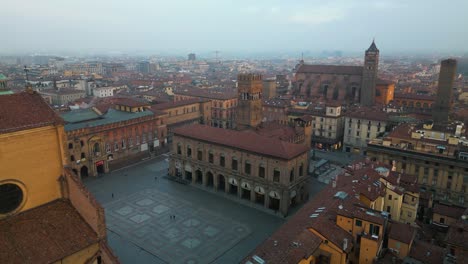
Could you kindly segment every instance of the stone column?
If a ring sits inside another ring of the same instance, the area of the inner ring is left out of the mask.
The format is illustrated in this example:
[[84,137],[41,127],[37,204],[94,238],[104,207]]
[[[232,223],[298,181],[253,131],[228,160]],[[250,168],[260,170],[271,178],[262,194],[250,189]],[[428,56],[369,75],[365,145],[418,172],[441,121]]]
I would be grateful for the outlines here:
[[283,216],[286,216],[288,212],[290,201],[289,192],[290,194],[289,190],[283,190],[281,195],[280,206],[279,210]]
[[229,193],[229,187],[230,183],[229,185],[229,180],[226,176],[225,178],[225,193]]
[[207,173],[206,172],[202,174],[202,185],[206,187],[207,185]]
[[218,178],[218,173],[216,172],[214,172],[213,178],[213,182],[214,190],[217,191],[218,189],[218,183],[219,185]]
[[240,180],[236,181],[238,182],[238,198],[241,199],[242,199],[242,195],[243,189],[241,185],[241,181]]
[[253,183],[252,182],[251,186],[250,201],[254,203],[255,203],[255,187]]
[[268,209],[269,209],[269,203],[270,205],[269,196],[269,190],[265,189],[264,200],[264,207]]

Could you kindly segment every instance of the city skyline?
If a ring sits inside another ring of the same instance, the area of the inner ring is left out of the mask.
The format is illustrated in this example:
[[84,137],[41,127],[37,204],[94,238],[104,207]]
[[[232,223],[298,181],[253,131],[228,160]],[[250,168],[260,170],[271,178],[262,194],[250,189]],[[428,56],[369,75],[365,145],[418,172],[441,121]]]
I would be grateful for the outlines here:
[[467,53],[463,44],[468,38],[458,27],[467,23],[462,11],[468,9],[468,3],[454,0],[450,6],[434,1],[413,1],[409,4],[402,1],[332,1],[325,3],[314,1],[296,1],[288,4],[277,1],[249,1],[223,2],[208,0],[195,2],[183,1],[164,2],[160,1],[100,1],[96,3],[87,0],[63,3],[59,1],[48,0],[39,2],[27,1],[20,6],[15,2],[5,3],[0,11],[0,21],[9,27],[2,28],[5,41],[1,53],[44,52],[136,53],[186,53],[190,52],[207,53],[218,50],[228,53],[289,52],[320,52],[324,50],[350,52],[360,52],[375,38],[380,48],[388,54],[411,52],[438,52]]

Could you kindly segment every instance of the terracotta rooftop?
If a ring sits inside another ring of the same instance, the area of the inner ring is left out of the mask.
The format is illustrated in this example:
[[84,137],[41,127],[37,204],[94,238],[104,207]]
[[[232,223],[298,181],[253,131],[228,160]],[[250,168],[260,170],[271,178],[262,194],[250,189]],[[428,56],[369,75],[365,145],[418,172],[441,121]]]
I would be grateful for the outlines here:
[[444,255],[444,250],[442,247],[418,240],[415,240],[412,245],[409,255],[412,258],[422,262],[422,263],[429,264],[438,264],[443,263]]
[[416,229],[410,225],[397,222],[393,222],[391,225],[390,229],[389,238],[409,245],[412,242],[416,235]]
[[194,139],[222,145],[252,152],[277,158],[288,160],[296,157],[304,153],[307,153],[309,149],[305,146],[286,142],[276,139],[274,139],[259,135],[251,131],[237,131],[213,127],[205,125],[194,124],[174,129],[173,134]]
[[84,249],[93,244],[99,242],[97,235],[67,200],[57,200],[44,205],[4,219],[0,220],[0,263],[53,263],[65,257]]
[[174,90],[174,94],[180,95],[184,95],[198,97],[210,99],[222,100],[226,100],[233,99],[237,98],[237,92],[231,89],[227,89],[224,91],[215,90],[211,89],[203,89],[195,88],[189,87],[191,88],[180,89]]
[[[445,237],[445,242],[452,245],[455,245],[462,248],[466,251],[468,250],[468,220],[464,219],[466,220],[460,218],[453,224],[449,227],[446,238]],[[464,214],[468,216],[468,209],[467,209]]]
[[348,117],[366,120],[381,121],[386,121],[390,118],[389,117],[388,113],[376,109],[365,107],[356,107],[358,108],[349,109],[346,114],[346,117]]
[[71,94],[83,94],[87,93],[83,90],[81,90],[70,88],[62,88],[58,90],[52,89],[42,91],[39,93],[48,94],[64,95]]
[[311,73],[332,74],[353,75],[357,75],[362,76],[363,68],[362,66],[352,66],[330,65],[313,65],[303,64],[298,68],[297,73]]
[[401,93],[395,93],[394,96],[394,100],[402,99],[421,100],[435,101],[435,96],[429,95],[416,94],[412,94],[406,93],[407,94]]
[[279,124],[278,122],[273,121],[271,122],[264,122],[254,131],[259,135],[271,138],[274,138],[287,141],[294,139],[295,136],[304,134],[304,132],[303,128],[299,127],[294,127],[286,125]]
[[14,94],[0,96],[0,134],[46,126],[51,125],[63,124],[63,121],[44,100],[38,93],[34,92],[31,93],[27,92],[22,92]]
[[434,205],[433,212],[441,215],[450,217],[455,219],[459,219],[463,214],[465,212],[466,208],[458,207],[437,203]]
[[157,104],[151,106],[151,109],[158,110],[165,110],[171,108],[188,105],[194,104],[202,102],[208,102],[209,100],[199,98],[196,98],[192,99],[184,100],[169,102]]

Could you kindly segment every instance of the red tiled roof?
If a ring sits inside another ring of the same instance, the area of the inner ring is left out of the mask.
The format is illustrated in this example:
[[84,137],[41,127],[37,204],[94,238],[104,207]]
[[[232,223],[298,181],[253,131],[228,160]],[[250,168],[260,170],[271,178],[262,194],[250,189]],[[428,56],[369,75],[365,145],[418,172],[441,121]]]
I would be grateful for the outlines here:
[[443,263],[444,254],[444,250],[443,248],[436,245],[429,244],[429,243],[417,240],[415,240],[412,245],[409,255],[412,258],[421,261],[422,263],[429,264],[438,264]]
[[283,125],[273,121],[271,122],[264,122],[254,131],[258,134],[266,137],[279,139],[288,141],[292,139],[297,135],[301,135],[305,134],[303,128],[299,127],[292,127],[287,125]]
[[[445,239],[445,242],[451,245],[455,245],[462,248],[466,251],[468,250],[468,220],[464,220],[460,219],[459,220],[450,226],[448,230],[447,235]],[[464,213],[468,215],[468,212]]]
[[435,96],[429,95],[408,94],[399,93],[395,93],[394,96],[394,100],[403,99],[420,100],[436,101],[435,100]]
[[184,100],[169,102],[156,104],[151,106],[151,109],[158,110],[164,110],[175,107],[182,106],[199,103],[202,102],[208,102],[209,100],[198,98],[194,98],[192,99]]
[[311,65],[303,64],[298,68],[297,73],[312,73],[333,74],[353,75],[357,75],[362,76],[363,68],[362,66],[353,66],[331,65]]
[[434,204],[433,213],[436,213],[441,215],[450,217],[455,219],[459,219],[463,214],[466,209],[466,208],[459,207],[446,205],[438,203]]
[[97,235],[83,219],[71,204],[65,200],[57,200],[44,205],[4,219],[0,220],[0,263],[52,263],[72,254],[84,249],[89,246],[99,242]]
[[0,134],[46,126],[51,125],[63,124],[63,121],[44,100],[38,93],[34,92],[31,93],[27,92],[22,92],[14,94],[0,96]]
[[358,108],[351,109],[346,113],[346,117],[356,118],[361,119],[367,120],[382,121],[387,121],[389,118],[388,113],[376,109],[365,107],[360,107]]
[[396,222],[392,222],[390,229],[389,238],[409,245],[411,242],[415,237],[416,233],[416,229],[410,225]]
[[291,159],[305,153],[309,150],[307,146],[285,142],[280,140],[274,139],[259,135],[251,131],[237,131],[196,124],[175,128],[173,134],[194,139],[227,146],[274,157],[287,160]]
[[[339,189],[328,185],[321,192],[317,194],[315,198],[308,202],[293,216],[275,232],[246,257],[242,263],[244,263],[255,255],[259,256],[269,264],[281,264],[298,263],[301,259],[309,257],[319,247],[322,242],[321,238],[307,229],[313,229],[338,247],[342,248],[344,238],[348,239],[348,245],[347,252],[352,249],[352,236],[344,230],[338,227],[335,222],[337,211],[347,210],[348,206],[350,211],[354,210],[353,204],[360,202],[353,196],[349,196],[344,200],[333,197]],[[290,257],[292,253],[299,249],[303,249],[302,253],[293,258]],[[319,208],[323,209],[316,218],[310,218]],[[342,209],[338,209],[340,205],[342,205]],[[310,234],[305,235],[306,231]]]

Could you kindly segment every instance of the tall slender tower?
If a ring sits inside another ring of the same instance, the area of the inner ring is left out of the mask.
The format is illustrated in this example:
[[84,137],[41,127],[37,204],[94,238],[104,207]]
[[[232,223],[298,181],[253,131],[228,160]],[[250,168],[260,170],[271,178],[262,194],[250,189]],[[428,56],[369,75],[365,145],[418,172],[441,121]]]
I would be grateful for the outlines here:
[[248,128],[254,128],[258,126],[261,122],[262,118],[262,90],[263,86],[262,75],[256,74],[238,74],[238,94],[237,119],[237,129],[241,130]]
[[442,61],[439,75],[437,96],[432,111],[432,116],[435,123],[441,123],[448,122],[450,110],[451,110],[453,89],[456,74],[457,62],[455,59],[448,59]]
[[375,44],[374,40],[365,53],[365,58],[363,71],[361,88],[360,95],[360,103],[365,106],[370,106],[374,105],[375,101],[376,85],[378,69],[379,57],[379,51]]

